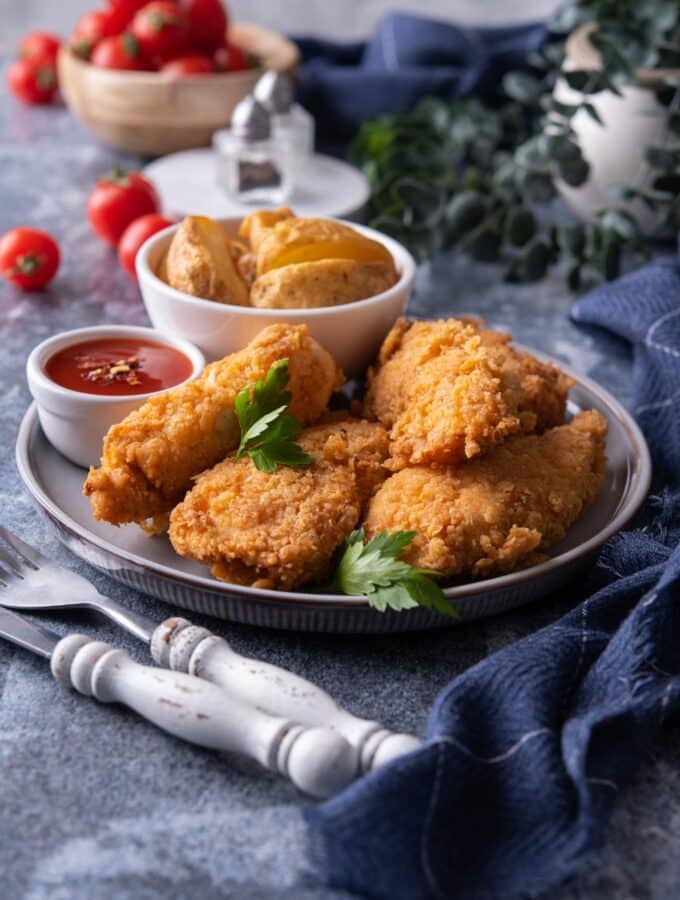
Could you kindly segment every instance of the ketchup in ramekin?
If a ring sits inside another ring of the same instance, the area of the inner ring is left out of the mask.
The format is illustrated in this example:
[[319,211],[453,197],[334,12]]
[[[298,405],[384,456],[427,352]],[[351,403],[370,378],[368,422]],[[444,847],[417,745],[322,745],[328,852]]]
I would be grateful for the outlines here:
[[143,339],[112,336],[80,342],[61,349],[48,358],[44,366],[45,374],[58,385],[71,390],[90,394],[116,396],[129,396],[152,393],[171,388],[187,380],[192,375],[193,363],[181,350],[169,345]]

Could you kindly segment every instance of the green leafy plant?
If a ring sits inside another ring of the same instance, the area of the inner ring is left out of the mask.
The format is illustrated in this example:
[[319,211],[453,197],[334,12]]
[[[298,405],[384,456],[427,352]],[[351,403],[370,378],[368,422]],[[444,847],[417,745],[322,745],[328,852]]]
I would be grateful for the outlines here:
[[416,535],[414,531],[379,532],[366,544],[363,528],[352,532],[343,544],[339,561],[331,588],[349,595],[365,595],[370,605],[382,613],[389,608],[397,611],[422,606],[455,618],[458,614],[445,598],[442,590],[432,577],[439,573],[428,570],[415,568],[398,558]]
[[[614,201],[638,198],[662,215],[661,229],[674,230],[680,223],[680,82],[669,75],[658,97],[669,115],[669,137],[661,145],[645,148],[651,177],[636,185],[612,185],[612,207],[600,212],[596,223],[553,226],[549,213],[558,179],[575,188],[588,180],[589,168],[571,123],[578,111],[603,124],[590,97],[603,89],[618,93],[622,84],[634,81],[638,67],[680,66],[680,4],[666,0],[576,0],[562,9],[552,27],[564,36],[530,57],[534,72],[511,72],[503,79],[504,101],[496,109],[475,99],[446,102],[428,97],[408,113],[383,116],[363,126],[350,150],[352,160],[362,167],[371,185],[372,225],[402,240],[421,261],[456,243],[479,262],[504,262],[504,277],[510,281],[530,282],[542,278],[554,263],[563,263],[569,287],[577,290],[587,278],[611,279],[619,274],[624,253],[634,260],[647,258],[649,248],[632,217],[615,206]],[[562,71],[565,33],[588,22],[597,26],[588,36],[603,61],[599,68]],[[551,90],[560,73],[580,98],[569,105],[554,98]]]
[[301,430],[300,424],[286,411],[292,396],[285,388],[289,381],[288,360],[284,359],[272,365],[264,380],[259,380],[241,390],[236,398],[235,409],[241,432],[241,440],[235,456],[236,460],[248,454],[257,469],[271,473],[280,465],[298,467],[310,464],[314,461],[295,441]]

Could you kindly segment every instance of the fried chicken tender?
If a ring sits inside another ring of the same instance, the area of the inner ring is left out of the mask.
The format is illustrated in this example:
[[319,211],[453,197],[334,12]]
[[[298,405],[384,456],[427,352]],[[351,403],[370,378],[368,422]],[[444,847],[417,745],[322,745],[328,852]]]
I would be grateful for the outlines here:
[[563,421],[567,394],[571,380],[552,365],[515,350],[509,344],[509,336],[481,328],[481,323],[471,320],[411,321],[399,319],[382,344],[377,365],[369,369],[364,415],[380,420],[391,432],[391,468],[395,470],[415,464],[450,465],[478,455],[517,433],[528,433],[556,425]]
[[357,526],[367,499],[387,474],[382,465],[388,453],[388,436],[380,424],[348,419],[305,429],[297,442],[314,460],[313,464],[301,468],[279,467],[273,474],[258,470],[248,458],[225,460],[197,478],[195,486],[172,512],[169,537],[178,554],[208,563],[215,577],[231,582],[256,586],[288,589],[328,577],[332,556],[342,541]]
[[276,324],[264,329],[242,350],[208,366],[198,379],[150,399],[109,431],[105,437],[100,468],[91,468],[84,486],[84,494],[90,498],[95,518],[118,525],[131,522],[146,523],[151,531],[163,529],[163,518],[191,486],[192,477],[213,465],[239,444],[240,432],[234,409],[236,395],[247,385],[266,376],[271,366],[279,360],[288,359],[289,389],[292,394],[290,413],[303,424],[314,422],[324,412],[332,391],[342,383],[343,378],[330,354],[310,336],[305,325],[291,326]]
[[381,531],[411,530],[418,533],[401,557],[414,566],[436,570],[446,577],[466,573],[486,577],[510,571],[532,561],[535,553],[546,549],[565,535],[567,529],[595,499],[604,479],[607,423],[597,411],[580,412],[571,423],[550,429],[541,435],[520,435],[510,439],[484,456],[456,467],[434,470],[420,466],[401,470],[386,481],[371,500],[365,520],[366,533],[370,537]]

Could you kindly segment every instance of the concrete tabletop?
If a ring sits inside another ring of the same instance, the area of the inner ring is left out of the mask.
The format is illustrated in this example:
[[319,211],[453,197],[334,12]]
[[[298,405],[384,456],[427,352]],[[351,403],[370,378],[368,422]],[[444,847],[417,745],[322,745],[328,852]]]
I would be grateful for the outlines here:
[[[57,687],[41,659],[0,641],[0,897],[36,900],[211,898],[339,898],[349,896],[320,887],[308,861],[300,808],[306,802],[291,786],[245,762],[192,748],[159,732],[121,708],[106,707]],[[21,294],[4,282],[0,286],[0,520],[67,566],[81,572],[116,599],[159,620],[175,610],[106,578],[62,549],[23,491],[13,460],[15,433],[30,400],[23,367],[29,350],[47,336],[72,327],[112,322],[147,324],[137,288],[118,267],[114,253],[92,235],[85,214],[86,197],[93,183],[117,160],[140,165],[97,144],[61,107],[25,109],[0,89],[0,233],[15,225],[34,225],[51,231],[60,241],[64,260],[58,278],[45,293]],[[192,617],[228,638],[239,652],[262,657],[312,679],[361,716],[380,718],[388,727],[422,734],[427,712],[437,693],[452,677],[491,652],[556,619],[569,605],[569,587],[559,596],[497,618],[437,632],[397,636],[325,636],[267,631]],[[475,313],[512,330],[517,339],[600,381],[625,402],[629,395],[630,360],[626,349],[614,340],[584,334],[566,319],[571,299],[558,274],[535,286],[505,286],[498,268],[477,266],[453,252],[421,268],[410,313],[429,316]],[[680,749],[677,731],[667,733],[619,801],[604,849],[592,856],[580,875],[554,895],[557,900],[679,897],[680,893]],[[144,648],[108,624],[90,619],[52,616],[44,620],[58,632],[82,630],[127,649],[137,660],[146,661]]]

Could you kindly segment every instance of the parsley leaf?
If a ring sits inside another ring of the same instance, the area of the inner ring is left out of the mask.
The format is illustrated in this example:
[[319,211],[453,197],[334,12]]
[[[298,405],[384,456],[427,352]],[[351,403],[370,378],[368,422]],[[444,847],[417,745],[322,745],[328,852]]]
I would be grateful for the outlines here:
[[352,532],[344,542],[342,553],[331,587],[349,595],[364,594],[370,605],[382,613],[388,608],[400,610],[421,606],[436,610],[442,614],[457,618],[457,613],[444,596],[442,589],[431,577],[439,574],[434,571],[416,568],[397,558],[411,542],[417,533],[412,531],[379,532],[365,545],[363,528]]
[[288,359],[283,359],[272,365],[264,380],[258,380],[240,391],[235,400],[235,410],[241,432],[241,440],[235,456],[236,460],[247,454],[258,469],[270,473],[274,473],[279,465],[298,467],[312,463],[313,459],[294,442],[301,430],[300,424],[286,411],[292,395],[284,389],[288,383]]

